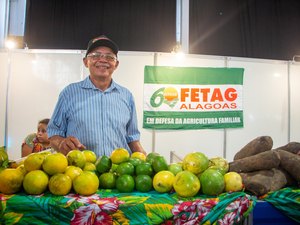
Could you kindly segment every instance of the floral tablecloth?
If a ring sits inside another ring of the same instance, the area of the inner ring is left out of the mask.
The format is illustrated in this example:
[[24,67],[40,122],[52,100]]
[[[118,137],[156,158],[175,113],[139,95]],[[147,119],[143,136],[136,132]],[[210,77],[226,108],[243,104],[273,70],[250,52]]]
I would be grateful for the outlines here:
[[129,193],[120,193],[116,190],[106,190],[98,190],[96,194],[89,196],[82,196],[74,194],[70,194],[65,196],[55,196],[48,192],[39,196],[29,195],[22,192],[14,195],[6,195],[0,194],[0,224],[39,224],[103,224],[137,224],[141,225],[148,224],[213,224],[239,224],[252,212],[256,199],[243,192],[225,193],[217,197],[213,197],[201,195],[190,198],[181,198],[175,193],[167,194],[163,194],[153,191],[146,193],[137,192]]

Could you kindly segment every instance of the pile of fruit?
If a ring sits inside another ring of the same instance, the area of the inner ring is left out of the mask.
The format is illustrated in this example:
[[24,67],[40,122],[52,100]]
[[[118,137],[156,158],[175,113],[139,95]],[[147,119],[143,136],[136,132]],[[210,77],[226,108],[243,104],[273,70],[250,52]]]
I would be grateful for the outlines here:
[[243,189],[242,178],[237,172],[228,172],[229,166],[228,162],[224,158],[218,157],[209,159],[206,155],[200,152],[195,152],[187,154],[181,162],[168,164],[163,156],[157,153],[149,153],[146,157],[143,153],[136,152],[130,155],[127,150],[120,148],[114,150],[110,156],[102,156],[97,159],[95,152],[88,150],[72,150],[66,156],[60,153],[43,152],[31,154],[22,161],[19,165],[15,165],[14,168],[5,168],[0,173],[0,192],[6,194],[12,194],[24,190],[27,194],[38,195],[43,193],[48,190],[55,195],[65,195],[71,192],[83,195],[90,195],[95,193],[99,189],[116,189],[120,192],[131,192],[135,191],[144,192],[148,192],[152,190],[162,193],[166,193],[175,191],[180,197],[192,197],[199,193],[210,195],[218,195],[223,192],[240,191]]

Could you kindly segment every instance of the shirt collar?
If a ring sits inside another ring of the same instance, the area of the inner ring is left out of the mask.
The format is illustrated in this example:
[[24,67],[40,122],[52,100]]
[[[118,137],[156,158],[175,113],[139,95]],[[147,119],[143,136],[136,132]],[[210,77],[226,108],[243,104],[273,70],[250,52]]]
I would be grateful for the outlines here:
[[[84,79],[81,83],[81,87],[86,89],[90,89],[99,90],[91,81],[89,75],[88,77]],[[114,81],[113,79],[110,86],[107,90],[103,91],[105,92],[109,92],[114,90],[118,90],[119,88],[119,87]]]

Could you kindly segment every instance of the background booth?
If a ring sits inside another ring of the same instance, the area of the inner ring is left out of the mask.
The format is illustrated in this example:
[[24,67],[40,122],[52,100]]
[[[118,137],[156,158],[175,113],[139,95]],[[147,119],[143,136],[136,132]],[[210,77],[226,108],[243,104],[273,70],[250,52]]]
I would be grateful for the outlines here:
[[[173,154],[181,158],[189,152],[198,151],[205,153],[209,157],[222,156],[231,161],[236,152],[253,139],[262,135],[268,135],[273,138],[274,148],[284,145],[291,141],[300,141],[300,131],[297,126],[300,122],[300,108],[298,104],[300,100],[300,63],[289,61],[285,61],[198,55],[187,55],[183,58],[177,58],[175,54],[167,53],[141,52],[119,52],[119,58],[120,64],[113,77],[117,82],[131,90],[135,98],[139,125],[141,133],[141,141],[147,152],[155,151],[165,156],[167,160],[173,161],[177,159]],[[200,67],[215,67],[244,68],[243,102],[244,112],[244,127],[236,129],[210,129],[188,130],[151,130],[142,128],[143,118],[143,93],[144,69],[145,65],[165,66]],[[82,62],[84,51],[48,50],[13,50],[0,52],[0,145],[6,144],[10,159],[18,159],[21,155],[21,143],[26,135],[36,130],[38,120],[51,116],[60,92],[65,86],[72,82],[78,81],[86,77],[88,73]]]

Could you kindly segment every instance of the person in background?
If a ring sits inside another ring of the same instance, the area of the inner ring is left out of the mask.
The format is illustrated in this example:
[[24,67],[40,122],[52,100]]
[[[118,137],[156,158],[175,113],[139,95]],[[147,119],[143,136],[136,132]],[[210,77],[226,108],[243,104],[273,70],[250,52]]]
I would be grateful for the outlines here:
[[51,144],[54,149],[64,154],[74,149],[88,149],[94,151],[97,156],[105,155],[109,156],[114,149],[119,148],[124,148],[128,150],[130,154],[133,152],[141,152],[146,154],[140,142],[140,133],[138,129],[135,102],[132,94],[128,89],[117,84],[112,78],[113,72],[118,68],[119,62],[117,55],[118,53],[118,47],[115,42],[103,35],[89,41],[85,57],[82,59],[85,66],[89,71],[89,76],[80,82],[70,84],[62,90],[47,129]]
[[37,133],[34,133],[30,134],[27,136],[22,144],[22,157],[24,157],[32,153],[43,151],[49,149],[51,149],[50,142],[47,132],[47,126],[49,122],[49,119],[46,118],[46,119],[41,120],[38,122]]

